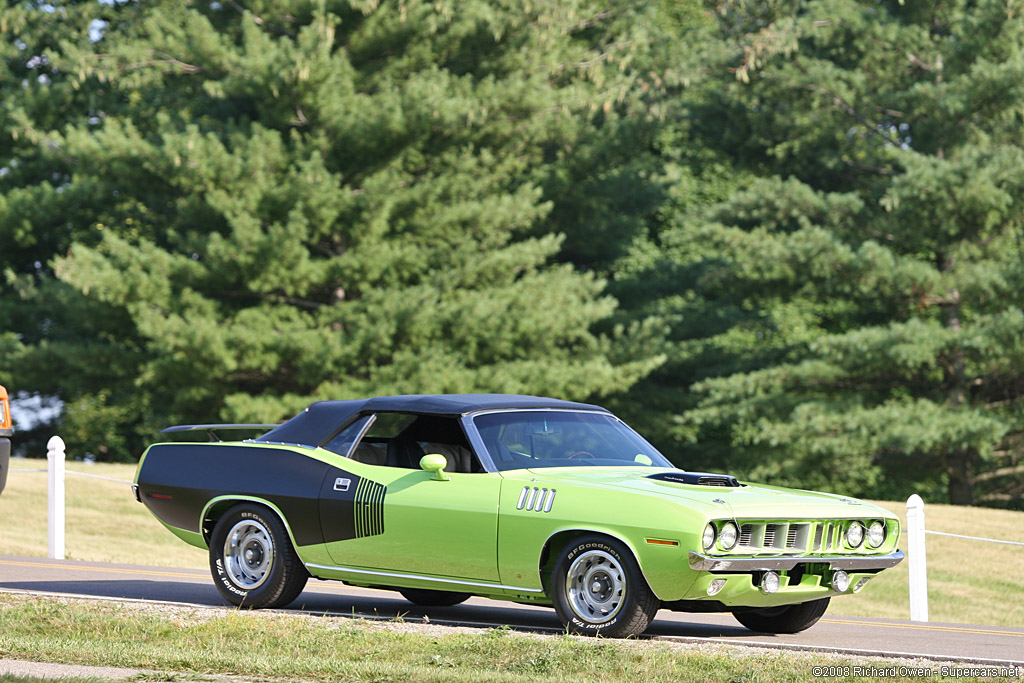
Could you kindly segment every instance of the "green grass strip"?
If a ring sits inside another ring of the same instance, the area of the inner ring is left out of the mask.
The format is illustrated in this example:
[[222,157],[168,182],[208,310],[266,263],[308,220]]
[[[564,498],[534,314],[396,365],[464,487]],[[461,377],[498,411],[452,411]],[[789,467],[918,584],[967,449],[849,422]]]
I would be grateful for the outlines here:
[[[855,660],[796,654],[711,647],[690,647],[646,641],[618,641],[523,634],[504,629],[473,631],[432,628],[426,634],[421,627],[343,618],[177,609],[161,611],[132,604],[36,599],[0,595],[0,657],[88,665],[124,667],[171,673],[151,680],[175,680],[218,675],[230,675],[262,680],[345,681],[445,681],[490,682],[547,681],[726,681],[745,683],[818,680],[811,671],[818,664],[842,665]],[[871,680],[856,675],[835,680]]]

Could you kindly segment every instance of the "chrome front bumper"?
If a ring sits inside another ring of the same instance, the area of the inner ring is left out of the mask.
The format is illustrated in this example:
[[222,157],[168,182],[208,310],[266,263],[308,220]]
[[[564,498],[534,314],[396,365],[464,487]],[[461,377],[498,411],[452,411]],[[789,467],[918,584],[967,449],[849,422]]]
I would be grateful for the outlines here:
[[749,558],[709,557],[694,551],[689,551],[689,564],[692,569],[702,571],[739,571],[790,570],[801,564],[828,564],[831,569],[858,570],[881,569],[893,567],[905,558],[903,551],[897,550],[890,554],[870,556],[781,556],[757,558]]

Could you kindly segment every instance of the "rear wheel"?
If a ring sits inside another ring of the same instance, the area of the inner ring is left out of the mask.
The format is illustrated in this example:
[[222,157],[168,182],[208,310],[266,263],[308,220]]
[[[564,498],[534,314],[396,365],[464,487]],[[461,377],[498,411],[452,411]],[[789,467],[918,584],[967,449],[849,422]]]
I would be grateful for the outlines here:
[[400,594],[409,601],[417,605],[426,606],[451,606],[463,602],[471,596],[465,593],[420,589],[414,589],[404,588],[399,590]]
[[829,597],[818,600],[797,604],[756,610],[733,612],[734,617],[744,626],[751,630],[764,633],[783,634],[791,634],[805,630],[815,624],[825,612],[830,602]]
[[228,602],[241,607],[256,608],[271,608],[283,606],[296,599],[304,587],[309,575],[293,548],[283,523],[265,507],[254,504],[242,504],[229,509],[215,525],[210,541],[210,566],[217,589]]
[[649,587],[629,549],[617,541],[603,536],[589,535],[576,539],[563,549],[554,565],[551,597],[561,621],[570,632],[585,635],[602,635],[608,637],[626,637],[642,633],[653,619],[661,604]]

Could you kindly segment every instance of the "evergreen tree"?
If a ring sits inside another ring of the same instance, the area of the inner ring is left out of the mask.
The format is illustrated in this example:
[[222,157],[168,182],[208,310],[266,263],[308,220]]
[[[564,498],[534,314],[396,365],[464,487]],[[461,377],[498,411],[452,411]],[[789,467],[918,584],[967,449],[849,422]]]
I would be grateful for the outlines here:
[[[55,254],[65,254],[75,241],[89,238],[91,221],[75,218],[95,214],[94,191],[88,184],[72,185],[73,159],[45,141],[45,132],[75,121],[84,126],[97,126],[103,111],[110,109],[117,101],[97,79],[83,80],[56,65],[55,56],[65,47],[88,50],[101,28],[124,11],[123,5],[91,2],[44,3],[22,2],[7,4],[0,17],[0,253],[0,381],[13,391],[15,406],[31,393],[43,399],[95,394],[110,381],[112,368],[127,368],[100,337],[107,311],[53,278],[50,264]],[[44,424],[29,431],[20,425],[15,449],[28,454],[45,454],[45,442],[53,432]],[[46,355],[61,357],[60,365],[48,364]],[[39,349],[40,353],[25,354],[27,348]]]
[[1024,375],[1021,235],[1024,228],[1022,122],[1024,24],[1004,2],[855,2],[828,0],[763,4],[739,0],[716,7],[715,44],[722,58],[711,69],[706,98],[694,102],[692,135],[738,165],[738,188],[712,208],[678,212],[653,249],[640,244],[622,268],[634,276],[674,283],[674,290],[648,303],[676,314],[673,378],[660,374],[649,381],[694,386],[696,403],[676,402],[684,413],[672,436],[703,446],[684,451],[681,460],[709,457],[701,466],[728,465],[747,475],[800,486],[840,488],[862,495],[904,497],[915,490],[959,504],[1021,505]]
[[[605,109],[609,91],[628,88],[634,77],[617,63],[616,32],[629,28],[627,3],[604,10],[589,2],[496,3],[480,0],[453,2],[190,2],[170,0],[118,6],[94,31],[96,42],[64,40],[45,57],[69,84],[102,99],[94,110],[82,107],[44,125],[23,105],[9,132],[34,144],[28,152],[61,162],[62,180],[28,176],[5,181],[4,194],[45,197],[43,210],[63,218],[61,252],[52,262],[56,279],[10,275],[6,294],[51,301],[66,298],[67,317],[47,316],[14,352],[12,374],[26,385],[66,400],[62,431],[73,448],[105,448],[114,458],[128,458],[167,423],[201,420],[274,421],[289,416],[313,399],[409,392],[508,391],[585,399],[627,387],[658,364],[657,354],[638,352],[643,331],[596,334],[592,329],[616,307],[598,278],[552,262],[562,238],[539,229],[555,210],[541,186],[587,129],[579,120]],[[34,233],[42,220],[11,208],[5,215]]]

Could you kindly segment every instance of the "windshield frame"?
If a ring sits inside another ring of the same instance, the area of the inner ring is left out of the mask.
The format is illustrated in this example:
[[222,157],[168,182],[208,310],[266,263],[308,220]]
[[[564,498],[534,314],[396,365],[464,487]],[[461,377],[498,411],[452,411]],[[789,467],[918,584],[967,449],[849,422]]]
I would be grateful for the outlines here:
[[[664,455],[635,430],[615,415],[605,410],[593,410],[562,408],[510,408],[486,410],[472,413],[463,417],[463,422],[466,433],[486,470],[490,472],[505,472],[534,468],[529,467],[505,468],[499,467],[485,443],[475,421],[479,417],[496,414],[563,413],[576,415],[601,416],[614,422],[648,450],[653,463],[649,466],[641,463],[632,464],[624,461],[620,464],[602,464],[597,466],[618,468],[635,467],[670,468],[675,467]],[[590,467],[586,459],[581,459],[579,463],[547,467],[541,469],[563,469],[567,467]]]

